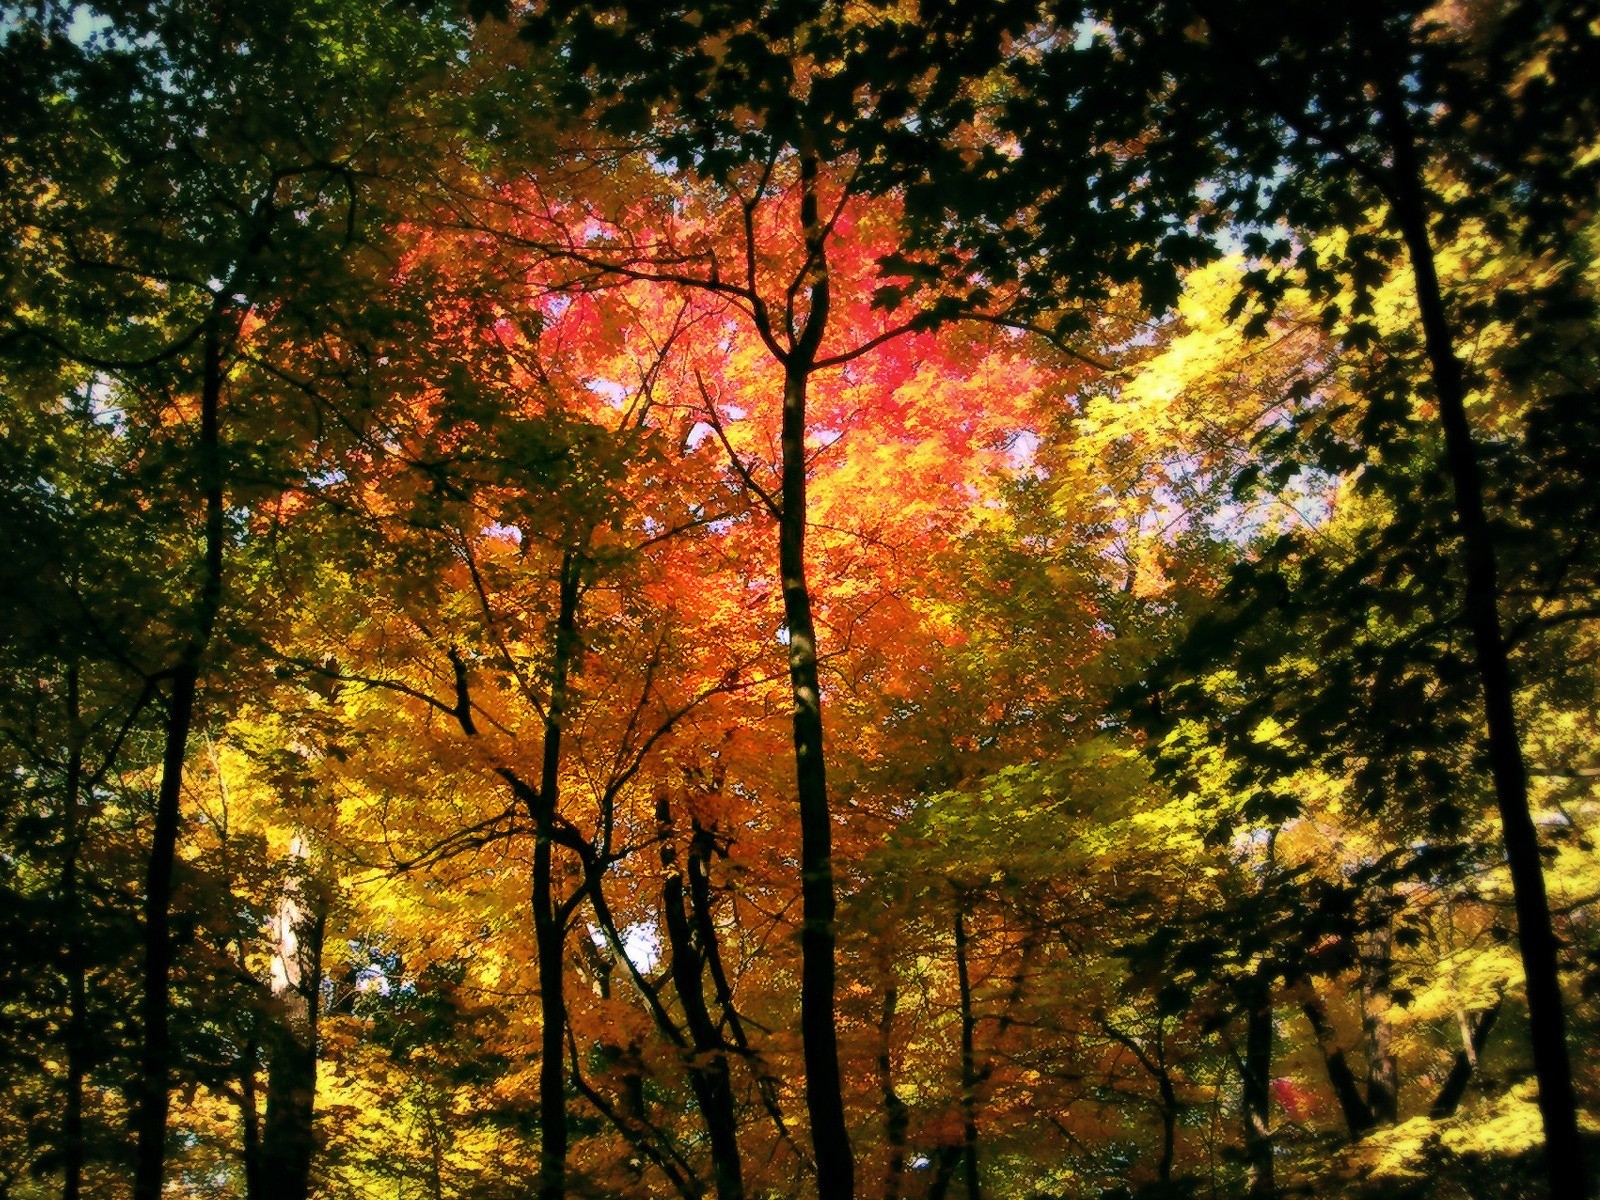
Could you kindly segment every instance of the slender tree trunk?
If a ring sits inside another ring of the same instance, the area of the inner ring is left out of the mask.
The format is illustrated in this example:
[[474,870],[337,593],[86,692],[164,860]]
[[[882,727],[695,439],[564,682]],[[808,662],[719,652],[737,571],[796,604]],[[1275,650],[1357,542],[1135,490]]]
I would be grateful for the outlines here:
[[689,908],[698,946],[707,969],[730,1045],[724,1048],[738,1051],[750,1068],[763,1104],[781,1139],[803,1158],[803,1153],[794,1143],[781,1108],[779,1083],[752,1046],[735,1005],[731,986],[722,959],[717,931],[713,918],[710,866],[715,850],[714,830],[703,827],[697,819],[692,819],[692,835],[688,860]]
[[144,903],[144,961],[141,1012],[142,1035],[135,1123],[136,1139],[133,1200],[162,1200],[172,1059],[169,1023],[169,986],[174,953],[170,915],[179,826],[182,777],[196,701],[201,663],[211,638],[222,598],[224,514],[219,419],[223,385],[223,302],[219,299],[208,319],[203,338],[203,370],[197,462],[205,508],[203,561],[193,609],[193,627],[173,669]]
[[835,894],[832,863],[832,831],[824,761],[824,739],[816,635],[805,567],[807,515],[806,407],[809,376],[828,320],[829,288],[817,194],[818,163],[814,153],[801,151],[801,223],[809,258],[808,298],[810,309],[785,365],[781,442],[782,489],[779,516],[779,556],[793,703],[793,735],[801,832],[802,919],[801,1024],[807,1105],[817,1165],[819,1195],[825,1200],[854,1200],[854,1165],[843,1101],[835,1016]]
[[978,1157],[977,1092],[979,1081],[975,1053],[976,1018],[973,1010],[965,913],[958,902],[955,917],[954,929],[960,1016],[964,1173],[968,1200],[982,1200]]
[[1456,1055],[1449,1073],[1430,1107],[1429,1116],[1437,1121],[1453,1115],[1459,1106],[1502,1007],[1503,999],[1497,999],[1493,1005],[1468,1022],[1463,1030],[1463,1047]]
[[690,1081],[706,1128],[718,1196],[723,1200],[741,1200],[744,1194],[735,1107],[726,1048],[703,996],[704,955],[695,943],[686,907],[683,876],[671,837],[671,814],[668,798],[663,794],[657,804],[657,822],[662,831],[661,863],[667,875],[663,888],[663,907],[671,961],[671,975],[690,1038]]
[[1273,1140],[1271,1130],[1271,1079],[1274,1035],[1271,980],[1265,973],[1257,972],[1245,983],[1246,1049],[1241,1063],[1243,1136],[1248,1176],[1248,1194],[1251,1200],[1272,1200],[1276,1195]]
[[1162,1145],[1157,1177],[1164,1184],[1170,1182],[1172,1168],[1175,1158],[1176,1130],[1180,1106],[1165,1053],[1164,1031],[1158,1023],[1153,1055],[1131,1035],[1116,1028],[1103,1016],[1099,1023],[1108,1036],[1131,1052],[1142,1068],[1156,1080],[1158,1088],[1158,1110],[1162,1125]]
[[64,1037],[67,1065],[62,1130],[63,1200],[80,1200],[85,1156],[83,1105],[88,1063],[87,972],[83,913],[79,881],[80,861],[84,839],[82,803],[83,777],[83,729],[81,709],[79,663],[74,659],[68,666],[66,683],[68,755],[63,805],[65,832],[61,887],[66,942],[65,967],[68,996],[68,1019]]
[[1362,961],[1363,1030],[1367,1047],[1367,1104],[1375,1124],[1388,1125],[1398,1121],[1398,1070],[1392,1046],[1392,1028],[1390,1020],[1393,933],[1390,919],[1386,916],[1382,925],[1372,931]]
[[882,1200],[900,1200],[905,1164],[906,1137],[909,1126],[909,1110],[894,1087],[891,1036],[897,1008],[898,988],[891,983],[885,990],[878,1026],[878,1044],[877,1067],[879,1086],[883,1097],[887,1156]]
[[532,812],[536,838],[531,891],[541,1008],[541,1057],[539,1095],[541,1137],[538,1200],[563,1200],[568,1142],[564,1068],[566,1016],[563,987],[565,933],[553,892],[552,858],[555,820],[559,799],[561,740],[571,662],[577,647],[577,614],[581,593],[581,559],[571,550],[564,552],[560,565],[558,614],[553,648],[552,677],[544,730],[540,782]]
[[1177,1124],[1179,1113],[1179,1104],[1170,1069],[1167,1063],[1164,1027],[1158,1023],[1155,1045],[1154,1065],[1160,1099],[1160,1112],[1163,1133],[1162,1152],[1158,1168],[1158,1179],[1163,1185],[1170,1184],[1175,1157]]
[[[1500,615],[1496,555],[1488,518],[1479,456],[1466,407],[1466,381],[1447,312],[1430,237],[1423,171],[1399,83],[1398,64],[1378,61],[1379,103],[1392,156],[1390,207],[1408,252],[1453,489],[1465,579],[1463,598],[1484,700],[1490,765],[1517,914],[1519,944],[1526,981],[1530,1036],[1545,1138],[1548,1177],[1553,1200],[1580,1200],[1588,1195],[1588,1183],[1577,1126],[1575,1093],[1566,1038],[1566,1021],[1559,979],[1559,958],[1527,788],[1527,776],[1515,710],[1515,687]],[[1375,39],[1373,50],[1383,60],[1382,42]]]
[[1171,1182],[1172,1168],[1175,1160],[1177,1113],[1176,1098],[1172,1091],[1169,1077],[1161,1076],[1162,1106],[1160,1112],[1162,1124],[1162,1152],[1158,1167],[1158,1181],[1165,1186]]
[[261,1129],[257,1080],[257,1072],[261,1047],[258,1032],[260,1019],[258,1015],[239,1065],[241,1140],[241,1151],[245,1180],[245,1193],[247,1200],[263,1200],[267,1193],[263,1175],[261,1156]]

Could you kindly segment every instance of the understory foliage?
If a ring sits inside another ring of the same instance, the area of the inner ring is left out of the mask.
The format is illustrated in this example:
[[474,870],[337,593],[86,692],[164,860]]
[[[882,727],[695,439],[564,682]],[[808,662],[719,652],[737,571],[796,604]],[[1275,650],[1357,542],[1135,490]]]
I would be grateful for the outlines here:
[[1557,0],[1408,4],[834,2],[368,4],[361,0],[16,5],[0,21],[0,527],[0,1198],[681,1197],[1086,1200],[1303,1196],[1587,1199],[1600,1169],[1600,544],[1596,102],[1600,12]]

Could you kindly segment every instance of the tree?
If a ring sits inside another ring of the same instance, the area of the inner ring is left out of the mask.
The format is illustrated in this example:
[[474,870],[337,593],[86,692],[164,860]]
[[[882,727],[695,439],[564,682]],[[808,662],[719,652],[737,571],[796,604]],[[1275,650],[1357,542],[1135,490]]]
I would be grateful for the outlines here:
[[[100,372],[99,386],[126,400],[127,437],[152,459],[165,456],[182,483],[166,494],[179,547],[197,530],[201,550],[149,567],[175,588],[157,619],[169,624],[165,661],[145,674],[164,699],[165,732],[144,894],[145,964],[141,1006],[142,1046],[135,1195],[149,1200],[161,1192],[173,1055],[168,991],[173,968],[173,878],[180,832],[182,779],[206,664],[215,660],[230,516],[251,484],[241,429],[225,435],[224,407],[246,375],[261,390],[295,384],[266,329],[283,339],[324,337],[353,244],[372,229],[358,186],[389,150],[372,132],[381,110],[398,108],[393,69],[402,53],[426,72],[451,40],[446,26],[418,20],[343,48],[312,32],[346,19],[382,22],[370,9],[280,5],[241,11],[216,28],[205,14],[183,5],[123,6],[104,11],[48,4],[6,29],[5,57],[25,82],[26,118],[12,134],[7,158],[18,166],[18,196],[31,192],[40,201],[11,245],[13,299],[5,334],[9,354],[39,354]],[[291,112],[280,98],[303,94],[314,77],[327,100]],[[163,417],[169,403],[185,415],[175,426]]]

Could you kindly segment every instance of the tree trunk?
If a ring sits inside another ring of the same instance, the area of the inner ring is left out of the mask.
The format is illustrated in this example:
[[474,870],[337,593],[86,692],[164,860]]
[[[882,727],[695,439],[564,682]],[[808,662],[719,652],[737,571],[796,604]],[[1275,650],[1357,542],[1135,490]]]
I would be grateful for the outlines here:
[[559,799],[561,739],[569,671],[577,647],[576,624],[581,591],[581,561],[574,551],[563,552],[559,576],[559,603],[553,650],[551,687],[543,732],[540,787],[531,797],[536,838],[531,889],[541,1010],[541,1053],[539,1103],[541,1137],[538,1200],[562,1200],[565,1193],[565,1172],[568,1141],[564,1069],[566,1015],[563,988],[565,932],[554,901],[552,864],[554,828]]
[[668,799],[663,793],[657,804],[657,821],[662,834],[661,862],[667,874],[663,890],[663,908],[671,959],[670,970],[690,1038],[690,1081],[705,1123],[718,1195],[722,1200],[741,1200],[744,1195],[736,1116],[726,1048],[705,1001],[703,989],[704,953],[695,945],[686,908],[683,876],[671,837],[671,813]]
[[88,1066],[87,972],[82,905],[79,883],[80,858],[84,839],[82,803],[83,777],[83,730],[81,710],[79,665],[74,659],[67,668],[68,757],[63,803],[64,847],[61,883],[65,940],[65,968],[68,996],[68,1018],[65,1034],[67,1067],[62,1128],[63,1200],[80,1200],[85,1154],[83,1111],[84,1087]]
[[897,1007],[898,989],[891,983],[885,990],[878,1026],[878,1044],[877,1067],[879,1086],[883,1097],[887,1156],[882,1200],[900,1200],[905,1164],[906,1137],[909,1125],[909,1110],[893,1085],[891,1035]]
[[1308,994],[1308,998],[1302,1002],[1302,1009],[1311,1025],[1329,1077],[1352,1141],[1359,1140],[1376,1125],[1373,1113],[1359,1087],[1344,1048],[1340,1043],[1320,999],[1313,994]]
[[1489,759],[1516,908],[1520,949],[1526,980],[1530,1035],[1546,1146],[1547,1171],[1553,1200],[1582,1200],[1589,1192],[1576,1118],[1576,1100],[1567,1045],[1565,1015],[1559,980],[1559,957],[1527,789],[1527,776],[1515,711],[1515,688],[1500,614],[1496,554],[1487,514],[1479,456],[1466,407],[1466,381],[1447,312],[1430,236],[1423,169],[1399,83],[1408,68],[1391,60],[1381,36],[1375,34],[1372,49],[1377,61],[1379,107],[1392,157],[1388,200],[1409,257],[1453,489],[1465,579],[1463,598],[1484,701]]
[[1258,971],[1246,980],[1243,998],[1246,1018],[1246,1051],[1241,1063],[1242,1091],[1241,1113],[1248,1178],[1248,1196],[1253,1200],[1271,1200],[1275,1197],[1274,1150],[1271,1129],[1271,1079],[1274,1033],[1270,976]]
[[1142,1068],[1158,1083],[1158,1111],[1162,1124],[1162,1145],[1158,1168],[1158,1178],[1162,1184],[1169,1183],[1175,1158],[1176,1130],[1179,1111],[1179,1103],[1171,1072],[1167,1065],[1165,1050],[1165,1031],[1158,1022],[1153,1057],[1133,1036],[1118,1029],[1103,1015],[1100,1019],[1100,1026],[1108,1036],[1131,1052]]
[[779,561],[788,643],[788,660],[793,699],[793,735],[801,835],[802,930],[801,935],[801,1024],[807,1105],[817,1165],[819,1195],[826,1200],[854,1200],[854,1166],[843,1102],[835,1016],[835,894],[832,865],[832,833],[824,760],[824,741],[816,635],[805,567],[807,514],[806,407],[809,375],[827,323],[829,288],[817,194],[818,163],[814,153],[801,151],[801,223],[808,253],[808,314],[785,364],[781,444],[782,489],[779,515]]
[[[257,1082],[257,1073],[261,1046],[258,1033],[263,1016],[258,1012],[252,1015],[254,1026],[238,1064],[240,1120],[241,1124],[241,1154],[244,1172],[246,1200],[263,1200],[267,1193],[263,1175],[261,1155],[261,1128]],[[244,955],[241,950],[239,962],[242,968]]]
[[219,299],[208,319],[203,338],[203,372],[197,460],[205,508],[203,564],[193,609],[194,626],[173,670],[144,903],[144,960],[141,1012],[142,1035],[135,1120],[136,1140],[133,1200],[162,1200],[172,1054],[169,1025],[169,985],[174,954],[170,915],[179,826],[181,787],[201,668],[221,604],[224,530],[223,475],[219,436],[219,414],[224,381],[222,338],[223,302]]
[[1393,1125],[1398,1119],[1398,1081],[1397,1066],[1392,1047],[1392,1027],[1390,1022],[1392,955],[1393,936],[1391,918],[1386,914],[1381,925],[1373,930],[1361,960],[1362,982],[1363,1028],[1367,1049],[1367,1104],[1375,1125]]
[[794,1143],[781,1109],[779,1082],[751,1045],[733,999],[732,989],[722,958],[712,910],[710,864],[715,851],[714,830],[703,827],[697,819],[691,818],[692,834],[688,859],[689,907],[697,943],[713,986],[730,1050],[736,1049],[748,1064],[756,1081],[758,1094],[781,1139],[803,1158],[803,1153]]
[[1463,1046],[1454,1059],[1451,1070],[1430,1108],[1429,1115],[1434,1120],[1444,1119],[1454,1114],[1464,1096],[1481,1054],[1502,1007],[1503,999],[1497,999],[1491,1007],[1478,1014],[1464,1029]]
[[315,1149],[315,1097],[318,1057],[318,1032],[323,974],[322,955],[327,909],[326,898],[304,872],[304,852],[296,839],[290,876],[276,914],[272,990],[278,1006],[268,1039],[266,1108],[259,1149],[262,1195],[267,1200],[308,1200]]
[[968,1200],[982,1200],[978,1156],[977,1093],[979,1082],[975,1054],[975,1038],[976,1020],[973,1009],[968,954],[968,941],[964,911],[958,904],[954,926],[958,989],[960,1009],[964,1173]]

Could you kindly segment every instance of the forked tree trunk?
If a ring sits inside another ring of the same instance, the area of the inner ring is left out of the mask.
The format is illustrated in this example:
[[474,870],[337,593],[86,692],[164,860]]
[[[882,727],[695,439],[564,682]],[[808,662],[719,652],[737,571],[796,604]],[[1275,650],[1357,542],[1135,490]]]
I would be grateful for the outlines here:
[[704,998],[705,954],[694,938],[686,905],[683,873],[671,835],[672,821],[669,801],[664,793],[657,803],[657,823],[662,832],[661,861],[666,876],[663,888],[663,910],[671,959],[670,970],[690,1040],[689,1078],[706,1128],[719,1200],[742,1200],[744,1194],[735,1105],[730,1076],[727,1049]]
[[810,308],[785,364],[781,441],[782,486],[779,515],[779,562],[788,644],[788,662],[793,700],[793,736],[801,833],[801,1019],[806,1099],[817,1165],[819,1195],[827,1200],[854,1200],[854,1165],[843,1103],[836,1030],[835,897],[832,862],[832,831],[824,759],[824,740],[816,633],[806,575],[805,544],[807,513],[806,403],[809,378],[828,319],[829,287],[817,193],[818,161],[813,153],[801,151],[801,223],[810,263],[805,289]]
[[1503,1005],[1503,997],[1497,999],[1490,1007],[1469,1020],[1463,1019],[1463,1047],[1456,1055],[1449,1073],[1430,1107],[1429,1117],[1437,1120],[1452,1116],[1460,1104]]

